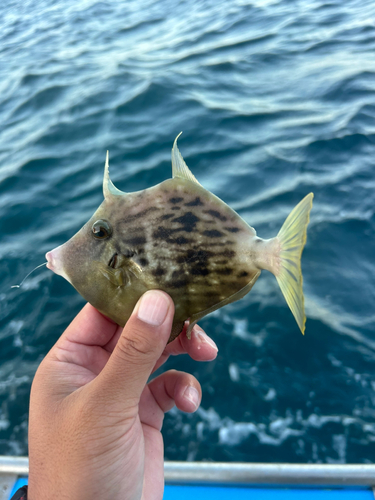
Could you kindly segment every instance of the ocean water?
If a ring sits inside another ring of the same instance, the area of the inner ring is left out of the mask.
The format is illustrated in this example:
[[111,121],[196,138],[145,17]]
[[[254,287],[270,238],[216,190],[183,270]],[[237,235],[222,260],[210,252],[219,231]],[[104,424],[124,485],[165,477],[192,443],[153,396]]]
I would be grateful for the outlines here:
[[0,7],[0,438],[0,454],[27,454],[28,399],[32,378],[41,360],[85,302],[67,282],[43,268],[31,275],[20,290],[9,288],[44,260],[45,252],[66,241],[85,223],[102,201],[102,177],[106,149],[110,151],[112,181],[123,191],[141,190],[171,176],[170,151],[174,138],[182,130],[179,146],[189,167],[203,185],[228,203],[264,238],[275,236],[292,208],[311,190],[316,194],[302,263],[307,316],[306,335],[302,337],[273,276],[264,271],[249,296],[206,317],[201,323],[220,348],[216,362],[196,363],[186,356],[170,359],[165,367],[188,370],[200,380],[204,392],[201,408],[191,416],[172,409],[164,421],[165,457],[172,460],[205,460],[285,462],[375,463],[375,77],[375,2],[363,0],[212,0],[110,1],[2,0]]

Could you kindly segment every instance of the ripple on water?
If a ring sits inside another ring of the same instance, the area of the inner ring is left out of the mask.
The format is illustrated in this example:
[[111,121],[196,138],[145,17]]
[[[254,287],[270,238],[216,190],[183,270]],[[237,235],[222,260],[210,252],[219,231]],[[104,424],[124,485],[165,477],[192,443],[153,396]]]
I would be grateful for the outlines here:
[[170,177],[170,151],[174,137],[183,129],[179,147],[199,182],[229,203],[265,238],[274,236],[294,205],[311,190],[316,194],[302,263],[308,319],[305,338],[301,336],[273,277],[263,272],[250,295],[212,315],[201,323],[220,346],[216,362],[198,365],[186,357],[168,360],[167,367],[189,370],[199,378],[204,393],[203,406],[194,416],[172,410],[165,419],[166,456],[170,459],[307,462],[371,462],[374,440],[374,283],[374,133],[375,104],[373,55],[375,49],[374,4],[349,1],[302,0],[299,4],[277,0],[227,3],[213,1],[156,2],[149,0],[109,3],[93,0],[82,2],[47,0],[42,5],[34,0],[21,5],[5,0],[0,7],[0,70],[0,271],[3,278],[0,293],[0,453],[27,453],[27,398],[35,367],[84,302],[67,282],[43,269],[31,277],[19,291],[9,289],[44,259],[45,252],[67,240],[91,215],[102,200],[102,175],[106,149],[110,150],[111,176],[123,191],[143,189]]

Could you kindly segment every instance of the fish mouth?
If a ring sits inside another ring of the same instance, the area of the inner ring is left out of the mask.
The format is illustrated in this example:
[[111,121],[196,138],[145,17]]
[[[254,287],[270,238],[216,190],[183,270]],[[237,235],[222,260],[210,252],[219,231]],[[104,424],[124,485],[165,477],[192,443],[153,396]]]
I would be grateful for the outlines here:
[[118,254],[116,253],[114,253],[110,259],[108,263],[108,267],[110,267],[114,269],[116,268],[116,266],[118,258]]
[[56,274],[61,276],[66,279],[70,284],[71,282],[65,270],[63,264],[63,257],[61,251],[63,245],[62,245],[46,253],[45,257],[47,261],[46,267],[52,271]]
[[52,252],[53,251],[50,251],[45,254],[45,257],[47,261],[46,267],[52,271],[54,271],[53,261]]

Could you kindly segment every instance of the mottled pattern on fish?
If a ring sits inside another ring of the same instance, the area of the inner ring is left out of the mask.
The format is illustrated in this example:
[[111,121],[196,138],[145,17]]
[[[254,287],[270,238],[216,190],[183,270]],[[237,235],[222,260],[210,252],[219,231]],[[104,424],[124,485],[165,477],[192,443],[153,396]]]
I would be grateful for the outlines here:
[[179,152],[175,143],[172,153],[174,178],[146,190],[134,193],[123,193],[116,189],[109,179],[107,162],[103,187],[105,199],[88,223],[66,244],[46,255],[51,269],[67,278],[83,297],[99,310],[121,325],[125,324],[140,296],[148,289],[162,289],[171,296],[175,304],[174,324],[171,339],[180,332],[184,321],[190,320],[191,325],[206,314],[245,295],[250,290],[260,274],[262,268],[274,273],[302,331],[304,327],[302,280],[299,261],[305,240],[312,195],[308,195],[291,213],[277,237],[269,240],[258,238],[255,231],[221,200],[201,186],[188,169]]
[[244,287],[258,270],[254,268],[248,258],[249,239],[255,236],[255,232],[233,211],[210,193],[199,186],[177,178],[165,182],[153,188],[129,196],[126,206],[126,216],[118,212],[118,207],[104,209],[110,213],[109,220],[117,221],[114,227],[114,235],[118,235],[117,251],[122,254],[131,252],[133,261],[139,265],[143,272],[143,278],[151,288],[161,288],[176,299],[176,316],[186,320],[191,315],[208,308]]

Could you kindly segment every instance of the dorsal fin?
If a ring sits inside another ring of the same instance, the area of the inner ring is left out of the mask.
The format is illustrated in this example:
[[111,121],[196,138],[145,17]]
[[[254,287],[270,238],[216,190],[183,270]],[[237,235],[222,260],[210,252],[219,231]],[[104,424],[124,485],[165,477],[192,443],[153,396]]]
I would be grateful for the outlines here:
[[177,177],[191,181],[196,183],[200,185],[196,178],[191,172],[187,166],[177,146],[177,141],[182,132],[176,137],[172,150],[172,176],[173,178]]
[[105,168],[104,176],[103,181],[103,191],[104,197],[105,199],[111,196],[112,195],[121,195],[125,194],[125,193],[115,187],[110,179],[109,174],[109,153],[107,149]]

